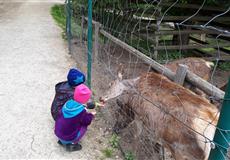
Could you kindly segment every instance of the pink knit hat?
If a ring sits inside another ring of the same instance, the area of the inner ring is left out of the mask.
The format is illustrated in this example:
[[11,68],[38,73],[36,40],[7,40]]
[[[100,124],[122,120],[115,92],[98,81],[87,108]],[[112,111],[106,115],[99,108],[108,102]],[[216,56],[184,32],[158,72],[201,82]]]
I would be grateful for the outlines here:
[[82,84],[80,85],[79,85],[75,87],[74,96],[74,100],[79,103],[83,104],[85,103],[90,99],[91,95],[91,91],[86,85]]

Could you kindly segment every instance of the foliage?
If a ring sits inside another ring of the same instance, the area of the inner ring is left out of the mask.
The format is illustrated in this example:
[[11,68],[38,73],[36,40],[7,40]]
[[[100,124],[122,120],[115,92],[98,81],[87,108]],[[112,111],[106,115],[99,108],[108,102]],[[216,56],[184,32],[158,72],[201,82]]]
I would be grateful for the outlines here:
[[125,156],[124,159],[127,160],[134,160],[135,158],[135,157],[132,152],[127,152],[126,154],[125,152]]
[[115,134],[113,134],[109,141],[110,145],[114,148],[118,148],[120,137],[119,137]]
[[54,5],[51,9],[51,14],[54,19],[58,25],[59,26],[61,27],[63,31],[62,34],[63,39],[66,39],[65,35],[66,25],[66,19],[65,6],[63,5]]
[[107,148],[103,150],[102,149],[102,153],[103,153],[105,157],[110,158],[113,156],[113,150],[111,148]]
[[218,64],[218,68],[221,70],[226,71],[230,71],[230,62],[221,62]]
[[60,27],[64,30],[65,30],[66,26],[66,21],[65,6],[63,5],[54,5],[51,9],[51,15],[52,15],[54,19]]
[[165,53],[165,51],[163,52],[158,54],[158,61],[162,63],[163,63],[163,60],[174,60],[184,58],[184,56],[181,52],[177,51],[174,51],[168,52],[168,54]]

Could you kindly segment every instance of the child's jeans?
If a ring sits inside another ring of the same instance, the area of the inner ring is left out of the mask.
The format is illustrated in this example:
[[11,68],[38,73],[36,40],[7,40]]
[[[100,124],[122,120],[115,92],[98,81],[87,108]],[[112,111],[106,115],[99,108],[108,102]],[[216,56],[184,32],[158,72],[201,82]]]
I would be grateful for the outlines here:
[[67,141],[59,139],[60,140],[62,144],[66,145],[67,144],[77,144],[85,134],[87,130],[87,127],[82,127],[78,133],[77,134],[75,139],[71,141]]

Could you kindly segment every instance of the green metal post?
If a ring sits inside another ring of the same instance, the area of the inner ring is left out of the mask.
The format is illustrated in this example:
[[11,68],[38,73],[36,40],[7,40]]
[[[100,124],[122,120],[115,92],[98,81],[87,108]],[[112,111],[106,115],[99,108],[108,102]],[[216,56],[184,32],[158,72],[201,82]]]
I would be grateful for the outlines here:
[[89,87],[90,89],[91,87],[91,73],[92,57],[92,0],[88,0],[88,59],[87,74],[87,83]]
[[225,160],[227,155],[226,156],[229,147],[230,141],[230,77],[229,79],[228,86],[226,91],[225,92],[225,96],[222,107],[219,119],[217,126],[216,132],[214,138],[215,148],[211,150],[209,157],[209,160]]

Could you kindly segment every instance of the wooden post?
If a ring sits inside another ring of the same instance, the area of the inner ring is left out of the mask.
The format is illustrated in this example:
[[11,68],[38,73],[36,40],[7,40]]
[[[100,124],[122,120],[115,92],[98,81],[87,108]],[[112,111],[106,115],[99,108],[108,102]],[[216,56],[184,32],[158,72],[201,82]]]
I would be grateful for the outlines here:
[[100,25],[97,21],[95,24],[95,32],[94,47],[94,58],[93,58],[95,62],[97,62],[99,49],[99,33]]
[[188,66],[181,64],[180,63],[177,69],[175,77],[174,82],[183,86],[185,78],[186,78],[186,75],[188,70]]
[[84,27],[85,19],[84,12],[84,8],[82,5],[81,10],[81,16],[82,14],[81,21],[81,42],[83,45],[84,42],[84,38],[85,40],[84,35]]
[[[155,41],[154,54],[154,58],[156,61],[158,56],[158,52],[157,48],[159,45],[159,38],[160,36],[159,35],[155,35]],[[160,30],[160,26],[161,20],[160,22],[161,16],[161,8],[159,8],[157,12],[157,13],[156,17],[157,15],[156,19],[157,17],[156,24],[157,29],[156,29],[158,33]]]
[[202,34],[201,35],[201,41],[207,42],[206,41],[206,34],[204,33]]

